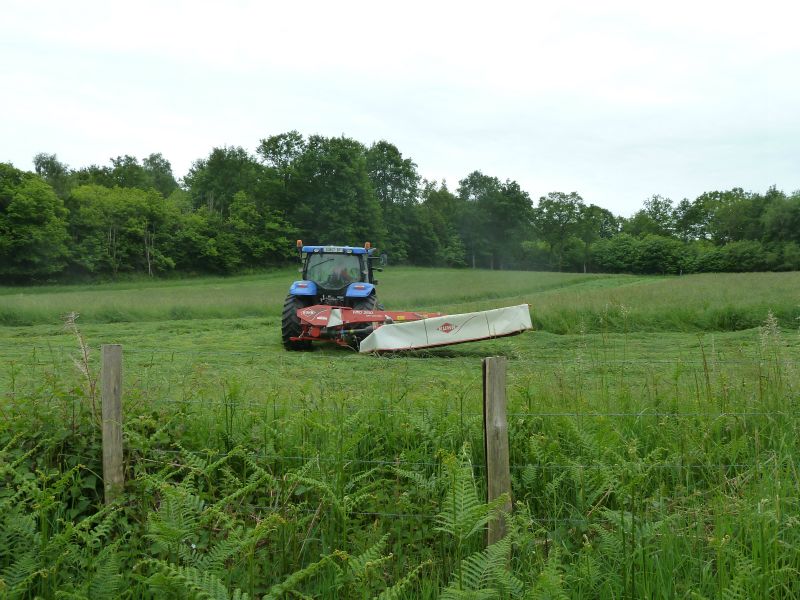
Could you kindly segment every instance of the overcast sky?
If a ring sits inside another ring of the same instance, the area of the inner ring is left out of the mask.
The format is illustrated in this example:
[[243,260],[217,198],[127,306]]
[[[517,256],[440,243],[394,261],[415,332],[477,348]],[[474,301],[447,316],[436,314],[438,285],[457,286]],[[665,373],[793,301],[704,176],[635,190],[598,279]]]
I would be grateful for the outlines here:
[[309,2],[23,2],[0,0],[0,159],[29,170],[36,152],[54,153],[72,167],[109,163],[110,156],[162,152],[178,177],[215,146],[240,145],[253,152],[260,138],[294,129],[304,134],[347,135],[368,144],[386,138],[417,163],[422,177],[447,181],[452,190],[472,170],[519,182],[534,200],[551,191],[578,191],[584,199],[628,216],[656,192],[677,201],[709,190],[736,187],[763,192],[770,184],[789,192],[800,187],[800,2],[497,2]]

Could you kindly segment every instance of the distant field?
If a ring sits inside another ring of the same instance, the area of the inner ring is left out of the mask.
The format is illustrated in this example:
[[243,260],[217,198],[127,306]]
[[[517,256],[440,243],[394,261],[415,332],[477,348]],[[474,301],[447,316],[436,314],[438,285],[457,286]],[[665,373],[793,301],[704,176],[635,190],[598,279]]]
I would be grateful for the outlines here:
[[[293,270],[244,277],[30,288],[0,288],[0,463],[9,493],[0,494],[0,583],[31,596],[53,597],[57,591],[97,598],[89,589],[125,590],[130,598],[195,596],[178,591],[214,584],[257,597],[370,598],[435,598],[493,589],[500,598],[800,598],[800,568],[800,445],[800,273],[654,277],[392,268],[381,274],[379,294],[386,307],[464,311],[528,302],[537,330],[514,337],[403,355],[374,357],[324,345],[311,352],[286,353],[279,340],[279,314]],[[512,491],[515,502],[511,561],[482,559],[482,533],[468,534],[481,510],[470,504],[485,493],[481,423],[481,357],[508,357]],[[123,344],[127,497],[113,512],[101,508],[99,445],[90,381],[97,374],[100,343]],[[90,354],[84,364],[75,332],[65,329],[60,315],[74,311]]]

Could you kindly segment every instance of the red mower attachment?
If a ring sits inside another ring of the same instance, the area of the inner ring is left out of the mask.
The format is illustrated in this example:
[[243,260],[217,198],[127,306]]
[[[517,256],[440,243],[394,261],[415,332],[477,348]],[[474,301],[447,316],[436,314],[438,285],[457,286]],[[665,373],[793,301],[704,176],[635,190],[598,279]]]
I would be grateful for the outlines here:
[[434,312],[394,311],[372,310],[360,310],[347,307],[340,307],[324,305],[317,305],[296,310],[301,327],[301,332],[299,336],[289,338],[293,341],[319,341],[324,340],[331,341],[343,346],[358,349],[360,342],[377,328],[389,324],[409,322],[445,315]]
[[528,304],[515,306],[476,312],[451,315],[434,312],[405,311],[362,310],[345,307],[318,305],[297,309],[297,315],[300,325],[300,335],[289,338],[294,342],[311,341],[329,341],[364,352],[400,351],[436,347],[513,335],[532,328]]

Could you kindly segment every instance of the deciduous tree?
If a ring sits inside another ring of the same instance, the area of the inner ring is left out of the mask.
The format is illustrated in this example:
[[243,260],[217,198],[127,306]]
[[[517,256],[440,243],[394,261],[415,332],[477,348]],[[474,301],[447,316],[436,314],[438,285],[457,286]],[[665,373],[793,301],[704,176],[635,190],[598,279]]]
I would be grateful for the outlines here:
[[384,240],[384,226],[380,206],[374,192],[367,169],[364,146],[357,141],[344,137],[334,137],[310,136],[304,153],[297,160],[297,181],[292,186],[296,200],[288,219],[299,229],[304,240],[314,240],[321,243],[362,244],[368,240],[378,245]]
[[534,224],[537,235],[548,244],[555,265],[560,272],[563,267],[565,246],[569,237],[577,235],[584,203],[582,198],[576,191],[568,194],[560,192],[552,192],[540,199],[534,215]]
[[592,245],[598,240],[610,238],[618,232],[618,220],[611,212],[594,204],[587,205],[580,205],[578,222],[576,226],[577,234],[583,245],[582,255],[583,271],[587,272],[591,256]]
[[36,175],[24,172],[7,163],[0,163],[0,278],[10,282],[34,278],[42,278],[61,271],[68,255],[66,210],[62,200],[57,196],[52,187]]
[[66,199],[72,186],[70,169],[67,165],[59,161],[56,154],[40,153],[34,156],[33,160],[35,172],[52,187],[55,192],[62,200]]
[[413,209],[418,200],[420,179],[416,165],[410,158],[404,158],[396,146],[385,141],[378,141],[366,151],[366,167],[376,197],[381,207],[383,220],[387,233],[385,243],[386,249],[397,259],[404,260],[411,254],[421,256],[417,249],[413,249],[413,245],[426,244],[425,240],[431,232],[427,224],[418,220],[419,213]]
[[675,229],[675,216],[671,199],[656,194],[644,201],[643,208],[635,213],[632,217],[625,222],[623,228],[625,232],[635,236],[655,235],[665,237],[673,236]]
[[243,191],[251,196],[259,207],[270,207],[272,197],[282,184],[275,170],[260,163],[244,149],[240,147],[223,147],[213,149],[207,158],[195,161],[184,180],[192,199],[194,208],[204,206],[210,211],[219,212],[223,217],[227,217],[234,195],[238,192]]

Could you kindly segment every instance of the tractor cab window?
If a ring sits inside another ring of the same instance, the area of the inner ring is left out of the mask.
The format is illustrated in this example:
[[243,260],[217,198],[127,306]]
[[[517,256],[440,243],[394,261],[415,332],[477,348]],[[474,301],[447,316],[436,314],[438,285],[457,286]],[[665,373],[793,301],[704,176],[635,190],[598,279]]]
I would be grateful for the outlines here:
[[310,255],[307,262],[305,278],[318,284],[327,289],[338,289],[350,284],[361,280],[361,262],[358,255],[348,254],[315,254]]

